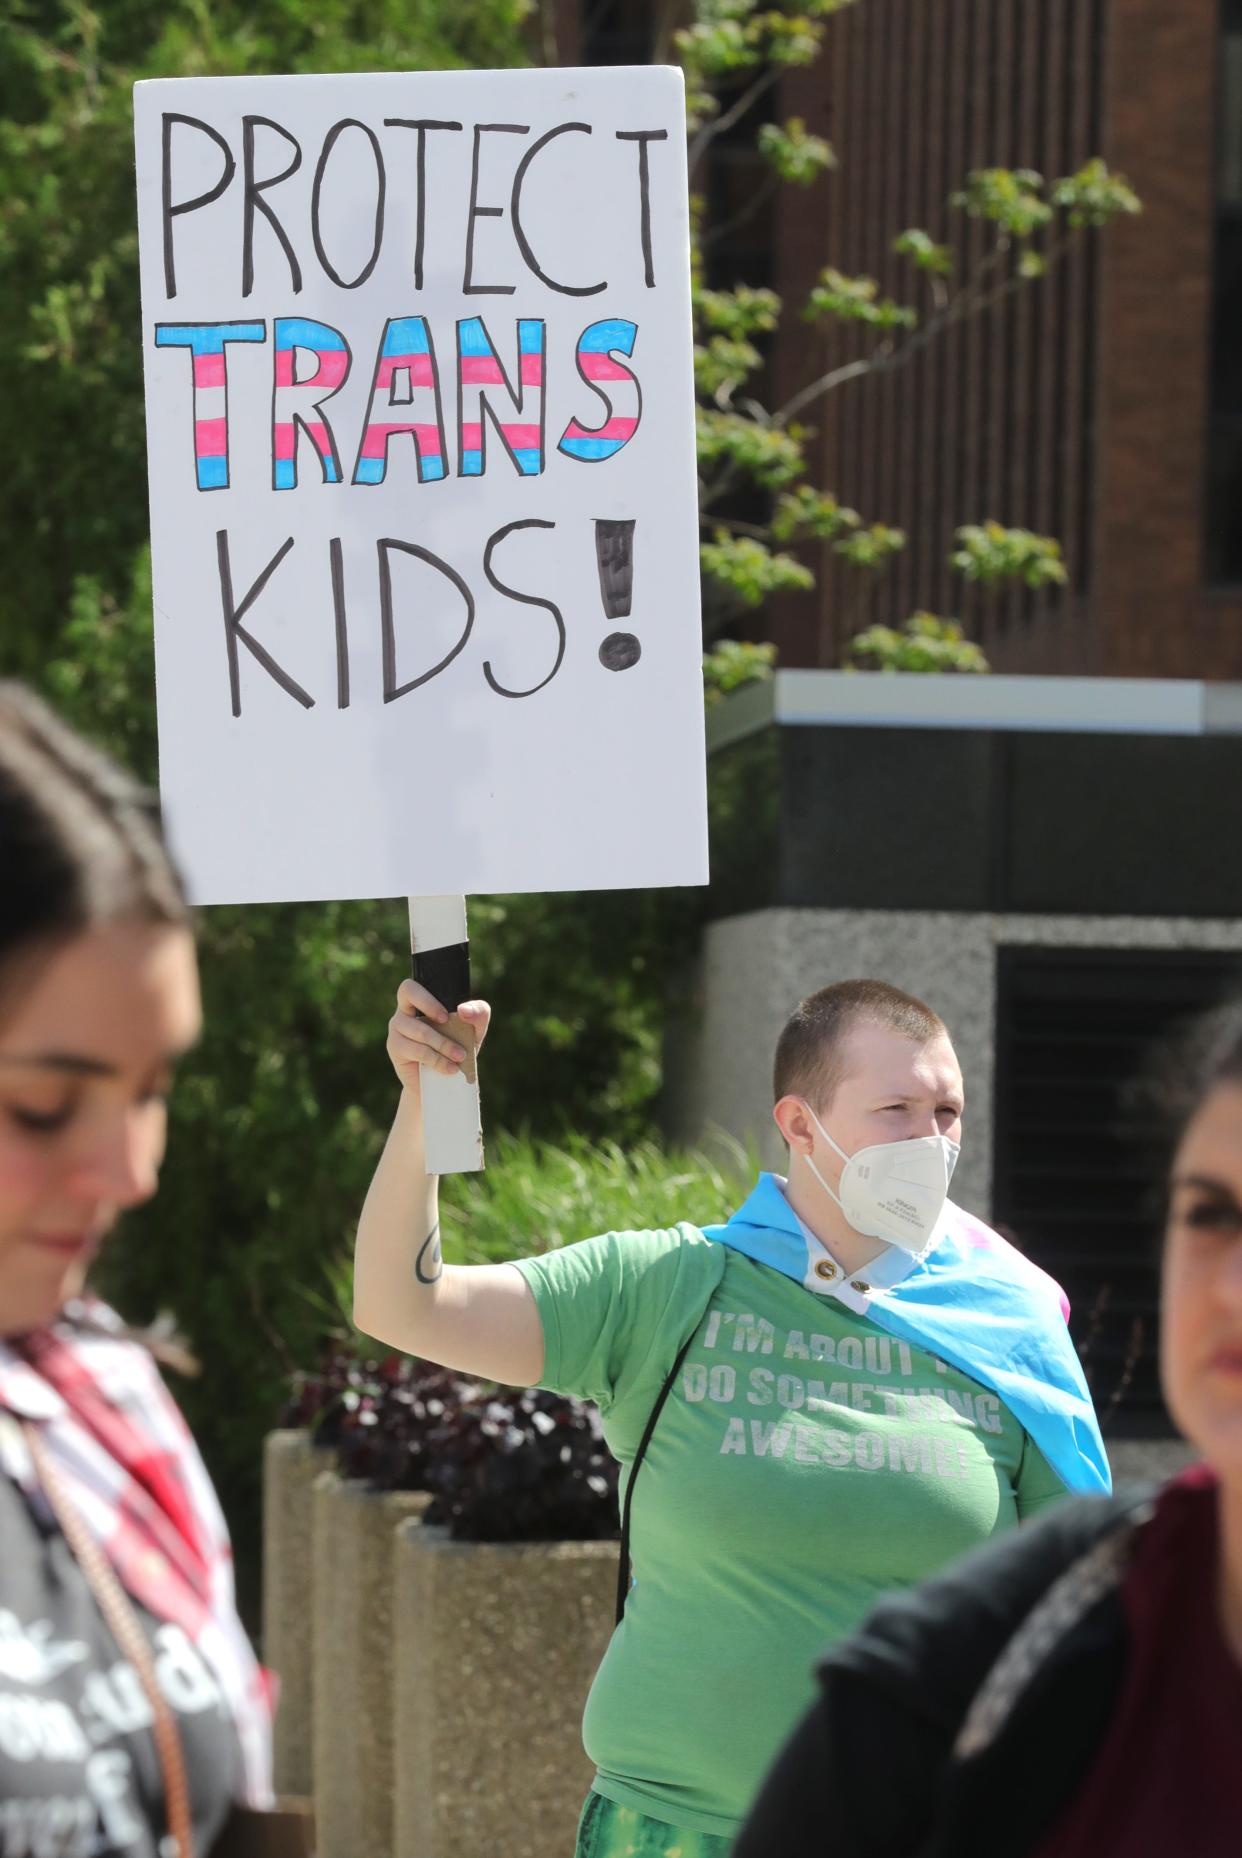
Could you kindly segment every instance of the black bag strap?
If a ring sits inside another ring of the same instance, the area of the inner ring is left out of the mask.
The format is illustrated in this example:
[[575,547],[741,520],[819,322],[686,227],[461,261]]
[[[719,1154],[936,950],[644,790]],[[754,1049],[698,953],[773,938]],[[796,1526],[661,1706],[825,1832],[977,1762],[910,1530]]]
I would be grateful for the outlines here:
[[674,1386],[697,1330],[697,1325],[682,1346],[652,1408],[629,1474],[622,1514],[619,1569],[615,1616],[615,1625],[621,1625],[631,1580],[630,1537],[632,1501],[635,1483],[663,1409]]

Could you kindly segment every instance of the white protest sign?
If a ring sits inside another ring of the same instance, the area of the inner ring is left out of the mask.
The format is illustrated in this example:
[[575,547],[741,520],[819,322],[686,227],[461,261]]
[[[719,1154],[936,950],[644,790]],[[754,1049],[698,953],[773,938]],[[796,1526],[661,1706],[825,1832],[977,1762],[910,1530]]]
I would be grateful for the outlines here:
[[684,99],[676,70],[639,68],[155,81],[136,86],[135,108],[162,789],[195,899],[209,903],[698,883],[707,877]]

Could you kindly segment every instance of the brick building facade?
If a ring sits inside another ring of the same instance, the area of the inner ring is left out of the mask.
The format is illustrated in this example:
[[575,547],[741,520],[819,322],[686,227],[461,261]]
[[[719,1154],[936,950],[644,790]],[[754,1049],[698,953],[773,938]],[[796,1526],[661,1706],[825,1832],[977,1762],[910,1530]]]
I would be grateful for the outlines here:
[[[866,516],[905,529],[910,545],[880,586],[861,581],[825,549],[816,592],[776,602],[768,617],[785,665],[834,665],[848,636],[876,618],[896,624],[918,606],[964,618],[996,670],[1242,679],[1242,528],[1233,511],[1242,490],[1242,338],[1231,326],[1235,234],[1242,248],[1242,3],[1231,0],[865,0],[830,22],[827,53],[811,71],[790,74],[778,106],[833,142],[840,166],[809,193],[782,188],[775,211],[754,218],[729,253],[737,278],[774,284],[795,306],[824,264],[877,276],[900,299],[910,291],[909,270],[890,254],[891,236],[912,224],[944,237],[956,223],[965,262],[981,251],[983,234],[945,211],[946,198],[971,168],[999,165],[1065,174],[1096,153],[1129,179],[1145,203],[1142,218],[1081,239],[1051,277],[932,345],[902,372],[849,385],[818,406],[816,477]],[[975,599],[947,567],[956,526],[988,517],[1060,538],[1070,583],[1054,595]],[[854,332],[818,333],[790,315],[770,367],[775,403],[859,349]],[[573,49],[590,60],[640,56],[654,3],[612,0]],[[722,201],[742,199],[757,179],[742,143],[721,150],[714,183]]]

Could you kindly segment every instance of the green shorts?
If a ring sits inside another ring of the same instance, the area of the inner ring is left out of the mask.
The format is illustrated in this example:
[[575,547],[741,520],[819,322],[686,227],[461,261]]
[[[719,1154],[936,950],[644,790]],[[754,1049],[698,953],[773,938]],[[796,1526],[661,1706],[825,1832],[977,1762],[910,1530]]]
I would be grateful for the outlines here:
[[733,1841],[723,1836],[682,1829],[637,1812],[593,1792],[588,1796],[579,1825],[575,1858],[727,1858]]

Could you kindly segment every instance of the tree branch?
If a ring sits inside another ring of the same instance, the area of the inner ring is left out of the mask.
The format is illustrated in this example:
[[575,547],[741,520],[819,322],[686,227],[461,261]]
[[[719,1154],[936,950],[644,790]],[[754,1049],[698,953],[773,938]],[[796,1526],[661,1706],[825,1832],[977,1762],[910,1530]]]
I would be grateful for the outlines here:
[[672,41],[679,19],[683,12],[683,0],[662,0],[657,8],[653,31],[653,39],[651,63],[662,64],[672,62]]
[[[781,428],[802,409],[853,378],[891,373],[902,367],[948,329],[969,318],[983,313],[1019,290],[1039,281],[1014,273],[989,292],[981,288],[1009,248],[1007,242],[983,260],[972,280],[958,296],[951,299],[920,329],[913,331],[904,343],[878,348],[872,355],[833,370],[794,395],[768,422]],[[1071,232],[1054,244],[1044,256],[1049,269],[1070,247],[1074,236]]]
[[721,116],[704,125],[691,142],[688,154],[688,173],[691,181],[703,156],[714,141],[733,127],[765,92],[776,84],[781,74],[779,69],[770,67],[752,82],[730,108]]
[[798,392],[777,412],[771,416],[769,423],[783,427],[800,411],[827,393],[855,379],[880,371],[880,356],[878,352],[874,355],[837,367]]
[[714,227],[700,238],[700,247],[707,249],[749,222],[771,199],[781,184],[777,175],[770,175],[762,187],[757,188],[748,204],[719,226]]
[[701,508],[699,518],[700,526],[724,529],[733,534],[750,538],[768,544],[771,539],[770,529],[763,526],[723,517],[710,517]]

